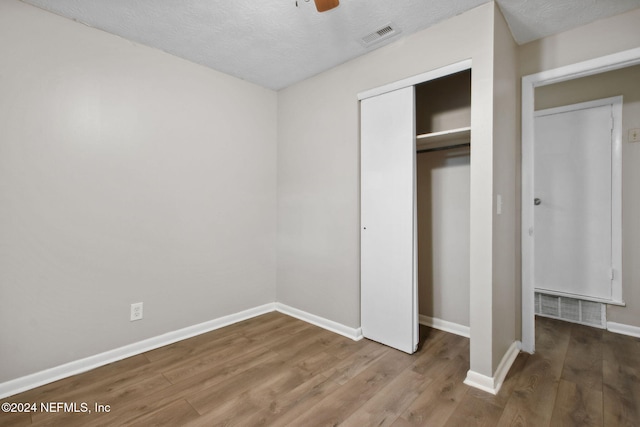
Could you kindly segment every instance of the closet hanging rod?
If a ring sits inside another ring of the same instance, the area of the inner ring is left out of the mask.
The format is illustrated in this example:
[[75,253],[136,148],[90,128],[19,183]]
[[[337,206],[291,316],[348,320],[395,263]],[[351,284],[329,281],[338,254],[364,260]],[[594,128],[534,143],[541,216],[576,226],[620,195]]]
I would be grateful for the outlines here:
[[451,149],[465,147],[470,147],[470,143],[464,143],[462,144],[458,144],[446,146],[423,149],[421,149],[417,150],[417,153],[433,152],[438,151],[448,150]]

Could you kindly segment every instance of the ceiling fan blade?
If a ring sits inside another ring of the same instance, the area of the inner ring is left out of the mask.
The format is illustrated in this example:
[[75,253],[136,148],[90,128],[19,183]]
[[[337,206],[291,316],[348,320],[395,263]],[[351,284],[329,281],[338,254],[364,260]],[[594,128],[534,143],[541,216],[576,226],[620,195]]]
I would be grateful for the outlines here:
[[324,12],[332,9],[338,6],[339,6],[339,0],[314,0],[318,12]]

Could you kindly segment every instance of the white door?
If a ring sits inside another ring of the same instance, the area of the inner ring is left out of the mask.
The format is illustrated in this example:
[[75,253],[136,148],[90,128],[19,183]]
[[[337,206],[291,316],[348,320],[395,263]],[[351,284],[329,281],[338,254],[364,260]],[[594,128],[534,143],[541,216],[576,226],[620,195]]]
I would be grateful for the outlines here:
[[612,300],[612,154],[613,104],[596,105],[592,102],[540,111],[536,113],[535,124],[534,162],[535,166],[534,183],[534,253],[534,285],[537,290],[607,300]]
[[415,133],[414,88],[410,87],[361,100],[361,319],[363,335],[368,338],[409,353],[416,351],[418,340],[418,327],[415,246]]

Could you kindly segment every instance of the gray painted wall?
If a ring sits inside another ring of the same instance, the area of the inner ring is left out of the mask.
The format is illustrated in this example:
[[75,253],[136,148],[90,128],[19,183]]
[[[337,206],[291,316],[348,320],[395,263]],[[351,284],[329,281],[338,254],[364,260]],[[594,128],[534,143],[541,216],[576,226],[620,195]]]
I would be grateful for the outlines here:
[[[0,325],[0,382],[270,302],[275,300],[276,168],[276,93],[231,77],[62,18],[17,1],[0,1],[0,149]],[[130,303],[144,301],[144,320],[129,322]]]
[[469,258],[470,192],[470,157],[469,148],[455,148],[447,150],[417,154],[417,193],[419,314],[469,327]]

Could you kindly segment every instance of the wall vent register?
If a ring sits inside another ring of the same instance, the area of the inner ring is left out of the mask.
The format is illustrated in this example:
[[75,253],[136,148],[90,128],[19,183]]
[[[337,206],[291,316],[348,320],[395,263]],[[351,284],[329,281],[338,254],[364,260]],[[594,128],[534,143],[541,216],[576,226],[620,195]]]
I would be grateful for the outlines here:
[[535,314],[540,316],[553,318],[600,328],[606,329],[606,305],[602,303],[561,296],[545,294],[536,292],[534,301],[535,303]]

